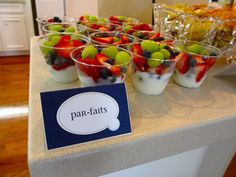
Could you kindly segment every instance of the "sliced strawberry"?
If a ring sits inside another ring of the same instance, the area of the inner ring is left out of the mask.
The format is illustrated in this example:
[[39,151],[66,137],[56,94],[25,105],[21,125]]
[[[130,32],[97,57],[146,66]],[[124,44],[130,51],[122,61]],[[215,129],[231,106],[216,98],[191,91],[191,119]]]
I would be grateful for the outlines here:
[[153,40],[156,38],[159,38],[160,37],[160,33],[158,32],[154,34],[148,39]]
[[161,75],[164,73],[165,73],[165,66],[161,65],[155,68],[155,70],[156,74]]
[[130,35],[131,35],[136,31],[132,29],[131,29],[126,32],[126,33]]
[[133,59],[133,61],[139,71],[147,71],[148,67],[147,60],[142,57],[135,56]]
[[54,46],[58,48],[57,50],[56,48],[57,54],[57,55],[62,57],[66,59],[70,59],[70,53],[74,48],[74,44],[72,42],[68,42],[70,43],[58,44]]
[[110,16],[109,19],[111,21],[118,21],[118,18],[114,16]]
[[79,20],[84,21],[85,19],[84,15],[83,17],[82,15],[79,19]]
[[47,20],[47,22],[52,23],[54,22],[54,19],[51,18]]
[[111,69],[110,69],[113,75],[118,76],[121,74],[121,70],[119,66],[112,66]]
[[111,43],[113,44],[116,45],[125,44],[123,42],[119,41],[115,42]]
[[195,71],[196,77],[195,78],[196,82],[202,81],[201,80],[204,76],[206,72],[208,67],[206,67],[208,66],[202,63],[197,63],[195,67]]
[[63,37],[62,35],[60,39],[57,44],[57,45],[61,45],[59,46],[64,45],[68,43],[69,43],[70,39],[71,41],[71,36],[69,35],[63,35]]
[[147,24],[143,23],[141,24],[135,26],[134,25],[132,29],[137,30],[150,31],[152,31],[151,27]]
[[182,53],[180,54],[176,57],[177,61],[176,67],[181,74],[185,74],[189,69],[189,59],[187,54]]
[[103,31],[108,31],[110,30],[106,27],[102,26],[98,28],[98,30]]
[[94,29],[98,29],[103,26],[93,23],[95,24],[92,24],[90,28]]
[[121,40],[123,44],[124,44],[129,42],[128,38],[123,34],[122,33]]
[[212,58],[209,58],[205,60],[205,64],[207,65],[207,70],[208,70],[215,64],[216,60]]
[[74,47],[76,47],[83,46],[85,44],[78,40],[73,40],[70,42],[72,42]]
[[112,36],[108,37],[104,37],[94,38],[94,40],[99,42],[108,44],[113,42],[113,40],[114,40]]
[[99,62],[101,64],[109,64],[105,62],[111,57],[109,57],[106,55],[101,53],[97,53],[95,56],[95,60]]
[[140,45],[138,44],[134,44],[133,47],[133,52],[138,55],[143,55],[143,52]]

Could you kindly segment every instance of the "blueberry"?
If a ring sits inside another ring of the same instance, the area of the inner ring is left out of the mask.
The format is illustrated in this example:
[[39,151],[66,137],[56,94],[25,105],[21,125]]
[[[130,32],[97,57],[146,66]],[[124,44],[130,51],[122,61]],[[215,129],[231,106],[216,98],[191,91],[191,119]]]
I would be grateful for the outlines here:
[[105,62],[110,64],[113,65],[114,65],[114,60],[110,58]]
[[145,58],[150,58],[151,57],[151,53],[148,51],[144,50],[143,55]]
[[58,22],[59,19],[60,21],[60,18],[56,16],[53,18],[54,22]]
[[84,40],[80,40],[81,43],[85,44],[88,43]]
[[102,49],[102,47],[98,46],[96,46],[97,52],[100,53]]
[[58,32],[65,32],[65,29],[62,29]]
[[116,27],[114,26],[110,26],[109,31],[115,31],[116,29]]
[[156,37],[155,36],[154,41],[164,41],[166,39],[163,37]]
[[167,46],[162,47],[165,49],[169,50],[170,48],[170,47],[166,45]]
[[175,57],[181,53],[175,50],[174,52],[173,50],[173,56]]
[[168,49],[167,49],[171,55],[172,56],[174,56],[174,53],[172,49],[170,48]]
[[161,77],[162,76],[157,76],[158,81]]
[[214,52],[212,52],[208,55],[212,56],[216,56],[218,55]]
[[197,63],[197,62],[194,58],[190,57],[189,58],[189,63],[190,67],[195,67]]
[[110,70],[107,68],[101,68],[100,72],[100,76],[104,79],[107,79],[111,74]]
[[145,37],[143,33],[139,33],[137,37],[141,39],[144,39]]
[[59,23],[61,23],[63,21],[60,19],[56,21]]
[[106,33],[102,33],[98,36],[95,37],[106,37],[110,36]]
[[52,65],[53,65],[55,60],[56,60],[56,54],[52,53],[52,55],[51,53],[47,61],[47,64]]
[[171,61],[164,60],[163,65],[166,67],[170,67],[172,63]]

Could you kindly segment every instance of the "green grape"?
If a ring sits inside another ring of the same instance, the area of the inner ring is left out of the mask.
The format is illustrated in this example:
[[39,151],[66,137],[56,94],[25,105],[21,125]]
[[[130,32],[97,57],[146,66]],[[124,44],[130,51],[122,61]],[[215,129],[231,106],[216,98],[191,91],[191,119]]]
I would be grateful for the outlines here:
[[82,58],[84,59],[88,58],[93,59],[97,53],[97,49],[93,46],[91,45],[89,45],[85,47],[82,53]]
[[161,48],[159,52],[161,52],[164,56],[165,59],[169,59],[171,55],[169,51],[166,49],[162,48],[162,50]]
[[124,21],[125,19],[125,17],[123,16],[119,16],[116,18],[120,21]]
[[63,28],[63,26],[61,25],[52,25],[50,29],[50,31],[57,31],[58,32],[62,30]]
[[116,55],[117,55],[118,51],[117,47],[113,46],[108,46],[110,47],[104,48],[102,49],[101,53],[106,55],[112,59],[115,59]]
[[113,39],[114,43],[115,42],[121,41],[120,40],[118,37],[114,36]]
[[119,51],[116,56],[115,59],[115,64],[127,64],[131,59],[130,55],[126,52],[124,51]]
[[60,35],[55,35],[51,37],[51,40],[50,40],[53,45],[53,46],[57,44],[60,40],[61,39]]
[[75,32],[75,28],[73,26],[69,26],[65,31],[66,32]]
[[160,52],[154,52],[151,56],[150,60],[149,58],[147,62],[150,67],[153,68],[157,67],[157,66],[161,65],[164,60],[164,55]]
[[89,21],[93,22],[97,22],[97,17],[95,16],[90,16],[89,19]]
[[201,45],[197,44],[192,44],[194,45],[189,46],[187,49],[188,52],[196,54],[201,54],[202,50],[203,52],[203,47]]
[[42,52],[44,56],[48,56],[51,52],[52,54],[54,44],[50,41],[44,41],[42,44],[42,46],[40,46],[41,52]]
[[159,44],[156,43],[156,42],[149,40],[143,40],[141,43],[141,47],[144,52],[145,50],[150,52],[151,53],[155,52],[159,50]]

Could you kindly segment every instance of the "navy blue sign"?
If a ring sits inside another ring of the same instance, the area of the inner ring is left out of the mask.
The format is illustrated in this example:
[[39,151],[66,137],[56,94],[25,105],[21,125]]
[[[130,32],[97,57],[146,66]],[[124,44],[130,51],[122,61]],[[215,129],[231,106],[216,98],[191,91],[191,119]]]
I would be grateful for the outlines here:
[[122,84],[116,84],[101,86],[80,88],[40,93],[42,105],[43,114],[46,136],[47,145],[48,149],[52,149],[91,141],[124,134],[131,133],[130,119],[125,84],[121,83]]

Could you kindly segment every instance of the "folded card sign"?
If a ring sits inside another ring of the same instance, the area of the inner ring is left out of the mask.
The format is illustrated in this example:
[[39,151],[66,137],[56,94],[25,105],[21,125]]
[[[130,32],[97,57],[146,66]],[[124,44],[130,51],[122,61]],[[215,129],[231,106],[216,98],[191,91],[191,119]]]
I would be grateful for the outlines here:
[[131,132],[130,122],[128,105],[125,86],[124,84],[113,84],[111,85],[64,90],[49,92],[42,92],[41,97],[43,114],[47,145],[48,149],[52,149],[69,145],[76,144],[105,138],[119,135],[129,133]]

